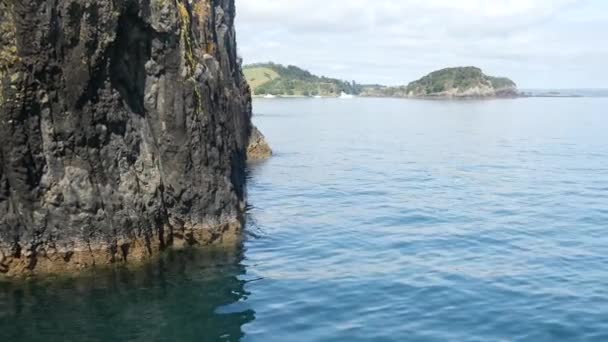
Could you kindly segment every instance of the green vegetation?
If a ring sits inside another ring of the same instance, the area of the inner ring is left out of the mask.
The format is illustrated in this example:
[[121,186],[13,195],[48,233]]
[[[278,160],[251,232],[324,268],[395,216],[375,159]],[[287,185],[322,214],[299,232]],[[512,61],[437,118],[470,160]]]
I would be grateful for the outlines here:
[[487,76],[487,77],[490,81],[492,85],[495,89],[506,88],[514,88],[516,87],[516,83],[509,79],[510,78],[500,77],[495,77]]
[[256,89],[264,84],[280,77],[280,75],[275,71],[269,68],[265,67],[245,67],[244,72],[246,78],[249,84],[252,89]]
[[406,93],[410,96],[438,96],[443,95],[454,96],[477,95],[481,96],[488,95],[497,95],[494,93],[505,90],[513,90],[517,87],[514,82],[506,78],[498,78],[485,75],[482,70],[476,67],[458,67],[443,69],[433,72],[422,78],[409,84],[406,88]]
[[396,86],[390,87],[377,85],[364,87],[361,96],[382,97],[510,97],[518,95],[515,83],[507,78],[492,77],[484,74],[481,69],[474,67],[457,67],[453,68],[448,68],[435,71],[406,86]]
[[407,87],[403,86],[392,86],[374,85],[366,86],[360,95],[366,97],[407,97]]
[[244,66],[244,73],[254,95],[264,95],[269,94],[287,96],[337,96],[342,92],[350,94],[359,94],[362,88],[354,82],[348,82],[336,79],[313,75],[308,71],[292,65],[286,67],[282,65],[273,63],[260,63]]
[[375,84],[364,85],[321,76],[314,75],[308,71],[292,65],[286,66],[273,63],[258,63],[244,66],[244,73],[254,95],[303,96],[338,96],[342,92],[361,96],[378,97],[509,97],[518,95],[515,83],[507,78],[494,77],[486,75],[478,67],[462,67],[448,68],[435,71],[406,86],[387,86]]

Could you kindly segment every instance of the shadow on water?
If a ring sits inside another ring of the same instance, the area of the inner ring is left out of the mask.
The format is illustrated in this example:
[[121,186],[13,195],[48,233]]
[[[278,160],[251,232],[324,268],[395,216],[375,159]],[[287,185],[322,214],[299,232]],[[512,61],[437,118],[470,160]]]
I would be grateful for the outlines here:
[[242,326],[255,320],[255,312],[244,303],[248,295],[245,289],[245,268],[242,264],[243,249],[228,250],[184,251],[169,253],[157,262],[134,270],[122,269],[106,270],[89,275],[75,278],[32,280],[19,283],[0,283],[0,341],[202,341],[236,341],[244,336]]

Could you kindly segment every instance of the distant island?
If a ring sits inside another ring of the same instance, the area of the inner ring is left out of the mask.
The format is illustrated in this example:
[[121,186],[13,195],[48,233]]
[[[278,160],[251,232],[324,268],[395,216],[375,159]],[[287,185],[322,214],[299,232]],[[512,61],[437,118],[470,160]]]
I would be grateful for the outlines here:
[[359,95],[374,97],[396,97],[419,98],[484,98],[507,97],[515,97],[520,95],[517,89],[516,83],[507,78],[501,77],[496,77],[485,75],[480,68],[470,66],[468,67],[459,67],[447,68],[435,71],[406,86],[400,86],[390,87],[384,86],[368,87]]
[[362,88],[354,82],[349,82],[327,77],[314,75],[308,71],[293,65],[286,66],[269,62],[246,65],[242,69],[250,86],[253,95],[260,96],[269,95],[303,97],[315,96],[330,97],[336,97],[343,93],[350,94],[359,94]]
[[254,96],[309,97],[337,97],[346,94],[369,97],[426,98],[489,98],[522,96],[518,90],[515,82],[507,78],[489,76],[483,73],[481,69],[473,66],[447,68],[435,71],[405,86],[368,85],[315,75],[308,71],[293,65],[286,66],[270,62],[246,65],[242,68]]

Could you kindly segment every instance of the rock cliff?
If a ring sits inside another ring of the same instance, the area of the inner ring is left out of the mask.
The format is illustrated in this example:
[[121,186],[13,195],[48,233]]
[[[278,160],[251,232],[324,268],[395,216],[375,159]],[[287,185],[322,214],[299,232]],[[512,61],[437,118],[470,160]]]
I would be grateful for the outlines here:
[[246,150],[251,129],[251,105],[249,88],[242,74],[236,48],[234,24],[235,0],[0,0],[0,277],[32,272],[51,273],[75,270],[99,265],[143,260],[166,248],[231,242],[239,239],[243,222]]

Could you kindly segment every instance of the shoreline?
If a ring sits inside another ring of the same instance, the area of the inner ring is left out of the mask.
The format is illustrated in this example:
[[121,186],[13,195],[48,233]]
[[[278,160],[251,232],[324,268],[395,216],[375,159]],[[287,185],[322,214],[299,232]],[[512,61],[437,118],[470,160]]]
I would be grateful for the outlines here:
[[0,281],[7,281],[25,279],[42,276],[75,276],[100,269],[123,267],[129,268],[141,266],[158,259],[168,252],[189,249],[228,248],[242,243],[244,236],[243,232],[245,224],[243,219],[229,219],[222,223],[208,224],[203,224],[195,226],[184,226],[180,229],[165,227],[168,234],[162,238],[158,233],[151,237],[122,238],[110,243],[98,242],[92,247],[91,242],[79,241],[71,241],[72,247],[60,247],[48,245],[38,246],[35,252],[24,251],[18,254],[6,253],[9,249],[0,247]]
[[[395,96],[365,95],[354,95],[354,98],[365,98],[388,99],[419,100],[446,101],[485,100],[503,100],[525,98],[603,98],[601,97],[608,98],[608,96],[596,96],[574,95],[554,95],[544,94],[534,95],[518,94],[520,95],[508,96]],[[318,97],[298,95],[277,95],[273,98],[267,98],[263,96],[256,95],[251,97],[257,100],[261,99],[265,100],[284,99],[342,99],[338,96],[326,96]]]
[[[257,99],[266,99],[285,98],[293,98],[297,99],[302,98],[315,98],[314,96],[296,95],[273,95],[276,97],[270,98],[264,97],[267,95],[251,95],[252,98]],[[321,97],[316,97],[319,98],[339,98],[339,96],[319,96]]]
[[[7,286],[20,286],[33,282],[41,282],[51,284],[56,284],[61,281],[72,280],[84,281],[88,279],[95,279],[120,272],[135,273],[145,271],[150,268],[158,267],[164,264],[174,264],[178,262],[180,266],[186,269],[192,264],[198,262],[212,263],[218,255],[236,255],[243,252],[243,240],[233,244],[218,244],[206,246],[189,246],[181,248],[170,248],[138,262],[105,264],[93,267],[63,272],[54,272],[50,273],[38,272],[33,272],[16,276],[0,278],[0,285]],[[192,257],[196,255],[196,259]]]

